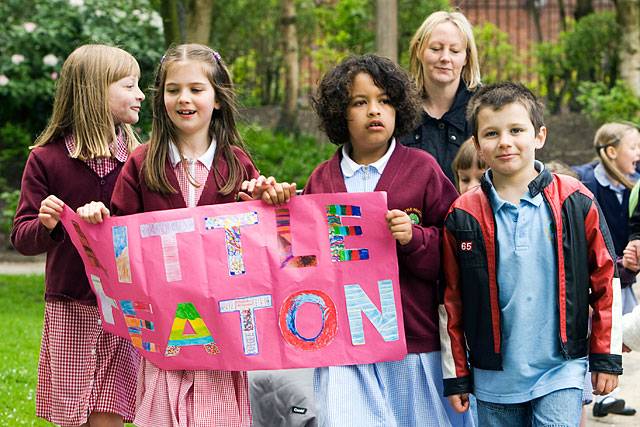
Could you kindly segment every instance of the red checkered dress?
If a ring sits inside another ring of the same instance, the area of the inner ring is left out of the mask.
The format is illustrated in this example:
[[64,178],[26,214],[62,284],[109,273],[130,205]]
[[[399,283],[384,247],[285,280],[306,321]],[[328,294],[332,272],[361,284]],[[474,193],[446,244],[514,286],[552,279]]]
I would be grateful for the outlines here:
[[48,301],[45,306],[45,314],[38,370],[38,381],[36,395],[36,415],[58,425],[80,425],[87,422],[89,415],[93,412],[115,413],[121,415],[125,421],[132,421],[134,412],[136,377],[140,361],[139,355],[128,341],[103,331],[97,307],[84,305],[71,301]]
[[[84,305],[71,301],[50,301],[45,303],[45,314],[38,370],[38,381],[36,393],[36,415],[53,423],[63,425],[80,425],[86,423],[91,412],[113,413],[118,414],[126,421],[132,421],[135,407],[135,385],[140,357],[129,341],[102,331],[97,307]],[[116,143],[111,147],[114,157],[88,160],[88,164],[96,174],[103,177],[110,173],[120,162],[125,162],[128,156],[127,143],[119,132]],[[65,144],[70,154],[75,148],[74,136],[66,136]]]
[[[138,378],[135,423],[138,427],[156,427],[160,426],[183,427],[248,427],[251,423],[251,416],[247,376],[245,372],[212,371],[168,371],[160,369],[148,361],[142,360]],[[172,158],[175,173],[179,183],[181,192],[188,207],[195,207],[201,195],[210,167],[199,160],[193,161],[187,160],[190,176],[201,185],[197,188],[190,184],[185,171],[180,162]]]
[[[109,146],[110,150],[113,154],[113,157],[89,159],[84,162],[99,176],[103,177],[109,174],[112,170],[116,168],[119,162],[124,163],[128,157],[128,145],[123,137],[122,132],[118,132],[116,143]],[[70,154],[74,151],[76,147],[74,138],[72,134],[68,134],[65,138],[65,144],[67,149]]]

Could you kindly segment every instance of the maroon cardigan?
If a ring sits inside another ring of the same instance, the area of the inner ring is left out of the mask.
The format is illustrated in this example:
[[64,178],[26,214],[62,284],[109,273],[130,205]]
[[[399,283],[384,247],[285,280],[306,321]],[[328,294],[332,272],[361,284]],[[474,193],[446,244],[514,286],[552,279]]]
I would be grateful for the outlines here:
[[11,235],[11,243],[23,255],[34,255],[46,252],[45,301],[72,300],[85,305],[96,305],[96,299],[90,287],[81,258],[60,222],[50,233],[39,221],[38,213],[42,200],[51,195],[55,195],[74,211],[79,207],[91,201],[102,201],[105,205],[109,205],[116,180],[123,166],[121,163],[105,177],[101,178],[84,162],[70,157],[63,139],[58,139],[31,151],[23,173],[20,198]]
[[[116,215],[126,215],[149,211],[185,208],[186,204],[180,189],[178,181],[168,158],[165,163],[165,171],[170,183],[178,192],[166,195],[151,190],[147,185],[142,173],[143,165],[148,149],[148,145],[142,145],[133,152],[124,167],[116,184],[111,203],[111,214]],[[240,185],[229,195],[224,196],[219,193],[219,189],[224,185],[224,181],[228,176],[228,166],[224,157],[217,154],[208,176],[201,196],[197,204],[199,206],[222,203],[234,202]],[[234,147],[234,153],[238,158],[244,170],[244,180],[259,177],[259,172],[248,155],[239,148]],[[213,166],[215,166],[222,177],[215,175]]]
[[[397,245],[400,285],[406,339],[409,353],[423,353],[439,350],[437,283],[440,271],[440,241],[443,222],[449,207],[458,195],[454,187],[444,174],[433,157],[424,151],[397,144],[374,191],[386,191],[388,198],[388,208],[402,210],[420,218],[420,225],[414,223],[412,240],[405,246]],[[331,159],[320,164],[311,175],[305,189],[305,194],[347,192],[340,166],[342,151],[341,146]]]

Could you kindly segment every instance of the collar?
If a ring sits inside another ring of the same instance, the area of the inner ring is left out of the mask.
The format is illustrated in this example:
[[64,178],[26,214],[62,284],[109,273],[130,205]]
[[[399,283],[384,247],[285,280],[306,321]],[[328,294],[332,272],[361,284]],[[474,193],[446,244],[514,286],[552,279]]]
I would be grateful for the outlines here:
[[[344,177],[349,178],[353,176],[362,166],[349,157],[347,145],[349,144],[344,144],[342,148],[342,159],[340,165]],[[396,146],[395,138],[392,138],[389,148],[381,158],[367,166],[376,168],[379,174],[382,174]]]
[[[113,142],[109,144],[109,150],[116,159],[121,163],[125,163],[128,158],[129,152],[128,145],[124,138],[122,130],[119,127],[116,134],[116,138],[115,145]],[[64,136],[65,145],[70,156],[75,150],[76,146],[74,134],[70,133]]]
[[596,180],[601,186],[610,188],[613,191],[617,193],[622,193],[627,188],[623,185],[614,183],[608,176],[604,167],[601,163],[598,163],[594,169],[594,176]]
[[[214,137],[211,142],[206,152],[201,155],[196,161],[198,161],[204,165],[208,171],[210,170],[213,162],[216,148],[216,141]],[[176,145],[171,141],[170,144],[169,156],[171,163],[172,167],[176,168],[176,166],[180,161],[181,156],[179,151]],[[191,158],[186,160],[192,160]]]
[[[455,95],[453,103],[448,111],[442,116],[440,120],[446,122],[462,132],[464,132],[467,124],[465,111],[468,103],[473,94],[467,87],[467,86],[462,77]],[[423,109],[423,119],[438,121],[430,116]]]
[[[525,201],[537,207],[542,203],[543,199],[541,194],[544,188],[552,182],[553,178],[552,174],[545,168],[542,162],[536,160],[534,163],[535,170],[539,172],[537,176],[528,184],[529,191],[519,199]],[[483,175],[481,179],[481,187],[483,191],[489,198],[493,208],[496,212],[507,202],[500,198],[492,182],[492,172],[489,168]]]

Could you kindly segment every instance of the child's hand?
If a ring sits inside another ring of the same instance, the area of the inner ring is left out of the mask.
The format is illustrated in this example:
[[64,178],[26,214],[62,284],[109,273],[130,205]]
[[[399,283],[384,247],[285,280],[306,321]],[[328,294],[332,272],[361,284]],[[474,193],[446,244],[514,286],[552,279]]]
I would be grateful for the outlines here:
[[618,385],[618,375],[601,372],[592,372],[591,377],[593,389],[593,394],[598,395],[605,395],[611,393]]
[[77,209],[77,213],[83,220],[92,224],[98,224],[103,222],[103,219],[109,217],[110,213],[109,211],[102,202],[91,202]]
[[394,238],[398,241],[400,245],[406,245],[412,240],[412,223],[410,217],[405,212],[395,209],[394,210],[388,211],[385,217],[388,223],[388,227]]
[[289,202],[291,198],[296,195],[296,183],[292,183],[290,184],[285,182],[277,183],[277,182],[272,185],[268,186],[262,193],[261,197],[264,202],[268,204],[278,206]]
[[622,262],[624,267],[632,271],[636,271],[640,270],[640,264],[639,260],[640,250],[640,240],[631,240],[627,245],[623,252],[623,257]]
[[[249,181],[246,180],[242,182],[240,191],[238,194],[238,200],[244,201],[248,201],[260,199],[264,190],[267,185],[267,180],[268,180],[265,176],[261,175],[257,178],[254,178]],[[270,182],[275,183],[275,179],[272,177],[270,177]]]
[[60,199],[53,195],[50,195],[41,202],[41,206],[39,210],[38,217],[41,224],[49,231],[53,230],[58,223],[60,219],[60,215],[63,211],[64,203]]
[[469,406],[469,397],[468,393],[459,394],[451,395],[447,397],[452,408],[458,413],[462,413],[468,410]]

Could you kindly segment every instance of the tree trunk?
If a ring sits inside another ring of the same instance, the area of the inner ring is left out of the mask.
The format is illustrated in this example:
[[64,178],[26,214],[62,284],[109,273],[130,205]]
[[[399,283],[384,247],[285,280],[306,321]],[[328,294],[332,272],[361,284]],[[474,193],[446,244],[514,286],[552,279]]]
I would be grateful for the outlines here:
[[162,18],[165,42],[165,46],[167,47],[174,43],[180,43],[182,39],[180,28],[180,22],[178,12],[178,0],[161,0],[160,7],[160,14]]
[[213,10],[213,0],[192,0],[183,2],[187,4],[186,14],[185,43],[198,43],[206,45],[209,45],[210,40],[211,26]]
[[562,31],[567,31],[567,22],[566,9],[564,0],[558,0],[558,7],[560,20],[562,28]]
[[575,20],[578,21],[583,17],[594,12],[593,1],[591,0],[578,0],[576,6],[574,13]]
[[379,55],[386,57],[395,62],[398,60],[398,41],[397,18],[397,0],[376,0],[376,50]]
[[299,90],[299,57],[296,27],[296,21],[295,0],[282,0],[283,13],[281,22],[283,27],[284,47],[285,83],[284,102],[282,108],[277,130],[287,133],[297,134],[299,130],[297,119],[297,102]]
[[187,43],[200,43],[205,45],[209,45],[213,10],[213,0],[161,0],[160,5],[160,13],[162,17],[165,40],[165,44],[167,47],[172,44]]
[[540,15],[540,9],[536,4],[536,0],[527,0],[527,7],[530,14],[533,20],[536,33],[536,41],[539,43],[543,41],[543,37],[542,33]]
[[620,23],[622,30],[622,42],[619,50],[620,60],[620,75],[624,82],[629,86],[636,96],[640,97],[640,2],[637,0],[617,0],[616,5],[618,22]]

